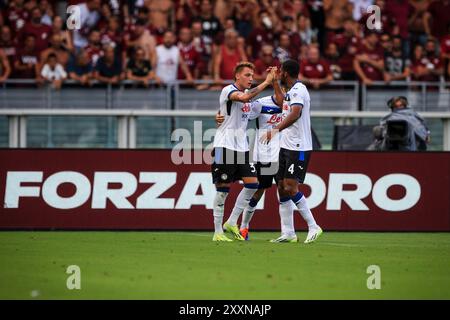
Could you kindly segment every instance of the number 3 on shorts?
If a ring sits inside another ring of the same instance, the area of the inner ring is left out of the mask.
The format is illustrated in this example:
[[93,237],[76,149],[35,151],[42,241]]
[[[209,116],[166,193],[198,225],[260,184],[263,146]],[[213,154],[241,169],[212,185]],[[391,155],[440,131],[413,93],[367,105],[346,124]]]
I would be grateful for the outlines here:
[[288,172],[292,174],[294,174],[294,164],[291,164],[289,168],[288,167]]
[[251,171],[253,173],[257,172],[256,171],[256,169],[253,163],[248,164],[250,165]]

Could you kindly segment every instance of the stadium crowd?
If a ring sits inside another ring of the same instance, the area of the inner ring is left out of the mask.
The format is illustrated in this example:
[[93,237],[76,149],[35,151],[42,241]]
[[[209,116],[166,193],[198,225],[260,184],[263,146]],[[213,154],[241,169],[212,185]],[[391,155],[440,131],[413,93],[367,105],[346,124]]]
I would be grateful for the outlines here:
[[[411,80],[424,81],[450,80],[450,0],[249,0],[245,1],[235,0],[80,0],[57,1],[43,0],[0,0],[0,83],[9,78],[35,79],[38,84],[49,83],[58,89],[66,79],[72,79],[84,86],[90,86],[93,80],[114,84],[126,78],[147,87],[150,79],[158,83],[165,83],[180,79],[190,82],[195,79],[211,80],[216,85],[198,84],[198,89],[218,88],[224,80],[233,78],[233,69],[237,62],[244,60],[252,61],[256,65],[255,78],[260,81],[266,77],[266,68],[292,58],[301,60],[301,80],[316,89],[332,80],[358,80],[368,85],[375,81]],[[68,31],[65,13],[58,15],[57,9],[78,4],[81,14],[80,28]],[[373,3],[381,9],[380,22],[365,9]]]

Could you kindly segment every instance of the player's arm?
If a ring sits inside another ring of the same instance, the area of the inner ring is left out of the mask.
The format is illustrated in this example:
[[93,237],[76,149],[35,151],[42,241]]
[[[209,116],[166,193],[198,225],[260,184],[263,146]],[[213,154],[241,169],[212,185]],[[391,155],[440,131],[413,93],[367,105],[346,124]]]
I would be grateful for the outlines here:
[[283,107],[284,96],[285,96],[283,91],[279,83],[277,78],[274,78],[272,85],[274,89],[274,98],[277,105],[281,108]]
[[273,130],[280,132],[285,129],[289,127],[294,123],[300,118],[303,106],[302,104],[295,104],[291,105],[291,111],[283,120],[283,121],[274,127]]
[[216,126],[219,127],[220,127],[220,125],[224,122],[225,118],[225,116],[221,115],[219,110],[216,114],[215,118]]
[[289,127],[297,121],[297,120],[301,115],[303,105],[299,103],[297,104],[292,104],[291,107],[291,111],[283,121],[271,130],[263,134],[263,136],[259,139],[263,143],[268,144],[277,133]]
[[275,75],[275,71],[273,69],[267,76],[264,82],[263,82],[256,87],[251,89],[246,92],[236,91],[230,94],[230,100],[234,101],[238,101],[244,103],[248,102],[260,93],[268,86],[271,84],[273,79]]

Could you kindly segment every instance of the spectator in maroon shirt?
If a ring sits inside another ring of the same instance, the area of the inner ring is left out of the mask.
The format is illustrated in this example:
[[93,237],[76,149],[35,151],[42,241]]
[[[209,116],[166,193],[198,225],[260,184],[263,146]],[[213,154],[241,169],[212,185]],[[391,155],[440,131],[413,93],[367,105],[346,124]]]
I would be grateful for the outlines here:
[[413,12],[413,8],[409,4],[408,0],[391,0],[386,2],[386,8],[384,14],[386,14],[388,18],[394,18],[399,28],[399,35],[404,39],[408,38],[409,29],[408,20],[410,16],[411,16]]
[[442,38],[441,39],[440,43],[441,57],[443,61],[445,67],[446,73],[446,79],[448,80],[450,77],[450,22],[448,26],[448,31],[447,35]]
[[297,59],[299,55],[302,42],[299,33],[295,31],[295,24],[294,19],[290,16],[284,16],[282,20],[283,21],[281,33],[285,33],[289,35],[290,49],[291,56],[295,59]]
[[330,67],[330,70],[333,76],[334,81],[335,80],[340,80],[342,77],[342,69],[340,65],[340,56],[338,48],[336,44],[332,42],[330,42],[327,46],[325,53],[325,57]]
[[339,64],[341,68],[342,76],[342,80],[355,80],[355,73],[353,64],[355,56],[360,46],[361,41],[357,34],[356,28],[356,24],[353,20],[349,19],[344,22],[344,32],[336,35],[331,38],[331,42],[336,44],[338,48],[340,57]]
[[30,22],[26,23],[22,31],[22,36],[31,35],[35,36],[36,46],[36,50],[38,54],[39,54],[48,47],[49,43],[49,39],[52,31],[50,26],[41,23],[42,14],[39,8],[36,7],[31,10],[31,18]]
[[95,30],[94,30],[90,32],[88,41],[89,41],[87,46],[85,50],[89,57],[93,66],[95,66],[100,57],[104,56],[104,51],[102,46],[101,43],[101,36],[99,31]]
[[274,26],[277,21],[276,15],[272,15],[267,11],[263,10],[258,13],[258,18],[252,31],[249,36],[248,41],[247,51],[247,55],[253,59],[257,59],[260,51],[263,45],[267,43],[272,44],[274,41]]
[[[201,52],[197,51],[197,50],[193,42],[192,33],[191,29],[184,27],[179,30],[179,38],[178,47],[180,51],[180,54],[183,58],[190,72],[195,79],[201,79],[201,70],[203,70]],[[178,75],[178,79],[186,79],[185,73],[179,65]]]
[[359,78],[364,84],[369,85],[374,81],[383,81],[384,63],[384,56],[382,48],[378,44],[378,35],[374,32],[370,32],[366,37],[355,58],[353,62],[354,68]]
[[0,38],[0,48],[2,49],[9,60],[10,66],[13,66],[17,51],[17,44],[16,39],[12,37],[11,27],[5,25],[1,27]]
[[426,53],[423,47],[419,44],[415,47],[412,61],[411,72],[413,79],[419,81],[439,81],[440,77],[443,73],[443,67],[442,62],[437,56],[432,56],[431,58],[427,57]]
[[[202,34],[202,24],[200,20],[195,20],[192,24],[191,29],[193,39],[192,41],[194,46],[196,50],[200,55],[202,60],[200,74],[202,74],[202,78],[207,79],[212,79],[212,65],[211,52],[207,52],[207,47],[204,40],[204,36]],[[207,88],[209,86],[201,86],[201,89]]]
[[3,18],[12,29],[15,35],[23,28],[25,24],[29,17],[29,14],[24,5],[24,0],[10,0],[8,8],[3,13]]
[[39,56],[35,46],[36,41],[34,36],[30,34],[30,35],[25,36],[25,39],[23,48],[19,49],[15,59],[14,66],[14,72],[13,74],[15,78],[34,79],[39,80],[39,69],[38,71],[39,63]]
[[306,84],[310,85],[315,89],[317,89],[333,80],[333,76],[328,63],[320,57],[319,47],[312,45],[308,48],[308,54],[307,60],[302,62],[300,70],[299,79]]
[[254,79],[258,81],[263,80],[267,77],[267,69],[272,66],[276,66],[279,67],[280,63],[277,58],[274,57],[274,50],[273,46],[269,44],[265,44],[262,48],[260,54],[260,58],[258,58],[255,62],[255,68]]
[[447,34],[447,27],[450,22],[450,0],[435,0],[437,1],[431,2],[424,16],[425,30],[428,36],[436,37],[439,40]]

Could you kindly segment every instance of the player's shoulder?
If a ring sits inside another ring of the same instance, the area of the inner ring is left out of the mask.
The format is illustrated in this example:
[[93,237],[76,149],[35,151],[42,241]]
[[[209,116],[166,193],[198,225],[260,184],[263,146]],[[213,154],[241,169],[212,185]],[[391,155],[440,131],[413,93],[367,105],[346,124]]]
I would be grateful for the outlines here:
[[226,86],[222,89],[221,94],[222,95],[229,96],[232,92],[239,91],[240,91],[234,84],[230,84]]
[[290,97],[303,96],[309,96],[309,93],[307,88],[304,84],[299,81],[297,81],[288,92],[288,94]]
[[307,93],[307,88],[303,83],[298,80],[292,87],[289,91],[295,91],[299,92],[306,91]]
[[274,97],[271,95],[267,96],[265,96],[257,99],[253,102],[260,103],[262,105],[264,105],[277,106],[275,102]]

